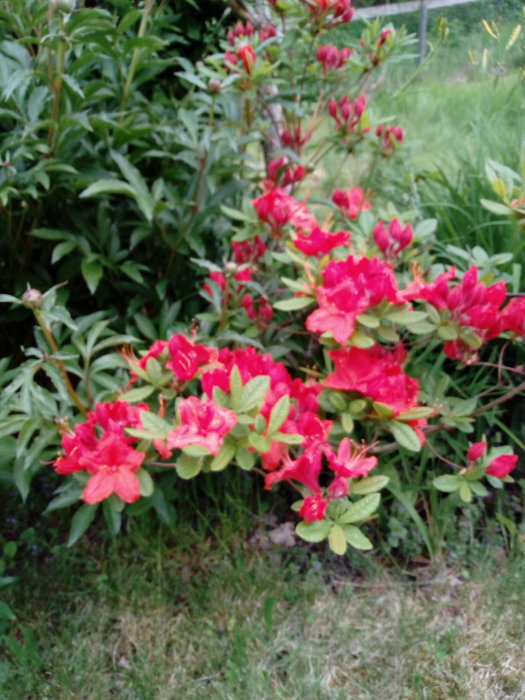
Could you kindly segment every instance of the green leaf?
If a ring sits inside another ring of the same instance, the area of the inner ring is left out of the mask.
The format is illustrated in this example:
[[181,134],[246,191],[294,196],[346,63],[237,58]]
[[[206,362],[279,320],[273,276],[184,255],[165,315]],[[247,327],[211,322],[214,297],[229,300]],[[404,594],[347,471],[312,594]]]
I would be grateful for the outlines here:
[[433,416],[435,413],[435,409],[429,407],[425,407],[421,406],[416,408],[411,409],[400,414],[397,418],[399,421],[416,420],[422,418],[427,418]]
[[462,478],[456,475],[442,475],[442,476],[435,478],[432,483],[434,487],[440,491],[450,493],[458,490],[463,482]]
[[292,297],[288,299],[278,301],[273,304],[273,308],[279,310],[287,311],[298,310],[306,307],[312,304],[315,300],[308,296],[298,296],[296,297]]
[[198,457],[192,457],[186,454],[182,454],[178,459],[176,463],[176,470],[179,477],[186,480],[194,477],[199,474],[202,468],[202,459]]
[[268,426],[268,434],[271,435],[279,430],[288,417],[290,410],[290,398],[288,395],[284,395],[276,402],[271,411]]
[[255,418],[254,425],[254,429],[257,433],[262,434],[266,431],[267,425],[266,420],[262,414],[258,414]]
[[350,494],[363,495],[372,493],[379,491],[387,485],[389,481],[389,477],[387,476],[378,475],[378,476],[369,477],[358,481],[352,481],[350,484]]
[[352,525],[344,525],[342,528],[346,540],[353,548],[360,550],[369,550],[373,548],[373,545],[360,529]]
[[250,380],[243,388],[239,403],[239,413],[248,413],[255,409],[259,408],[268,392],[270,385],[270,377],[265,375],[258,375]]
[[268,437],[263,436],[258,434],[254,432],[251,432],[248,438],[251,445],[260,453],[264,453],[268,452],[271,448],[271,443]]
[[344,524],[359,522],[368,518],[377,510],[380,502],[380,494],[373,492],[356,502],[349,505],[345,512],[337,519],[339,523]]
[[231,463],[236,451],[236,443],[230,440],[226,439],[218,453],[211,462],[210,467],[212,472],[220,471],[227,467]]
[[81,264],[81,271],[91,293],[94,294],[103,275],[103,268],[99,261],[95,259],[93,260],[83,260]]
[[70,531],[67,546],[70,547],[74,545],[86,531],[93,520],[97,511],[98,504],[92,505],[86,503],[80,507],[75,514],[72,519]]
[[375,340],[371,337],[359,331],[355,331],[352,335],[349,341],[349,344],[361,349],[366,349],[370,348],[375,344]]
[[132,389],[123,393],[119,396],[119,400],[128,402],[129,403],[134,403],[139,402],[149,397],[155,391],[155,387],[151,386],[145,386],[140,388]]
[[303,443],[305,436],[297,434],[291,434],[287,433],[277,432],[272,435],[272,440],[280,442],[291,445],[298,445]]
[[437,327],[437,333],[439,337],[443,340],[448,341],[452,341],[457,340],[458,336],[457,330],[453,327],[445,325]]
[[475,495],[482,497],[486,497],[489,493],[487,488],[480,482],[478,481],[477,481],[470,482],[470,488]]
[[83,489],[75,484],[74,486],[61,493],[53,499],[49,503],[44,511],[44,515],[55,510],[70,506],[75,503],[80,499]]
[[376,316],[371,315],[367,314],[361,314],[356,318],[359,323],[367,328],[374,329],[379,327],[380,323],[380,319]]
[[427,314],[424,312],[423,312],[405,310],[401,311],[392,311],[383,316],[388,320],[394,323],[409,324],[422,322],[427,318]]
[[201,457],[208,456],[212,453],[208,449],[198,444],[194,444],[186,446],[181,450],[187,455],[193,457]]
[[246,411],[240,409],[240,404],[243,387],[242,379],[238,366],[234,365],[231,371],[230,376],[230,391],[232,399],[232,404],[235,411],[245,413]]
[[374,401],[372,404],[374,410],[379,417],[385,419],[391,419],[394,415],[394,410],[389,405],[379,402]]
[[311,543],[316,543],[326,539],[329,535],[332,525],[329,521],[324,520],[308,523],[302,521],[298,523],[295,529],[296,533],[304,540]]
[[343,412],[341,415],[341,423],[343,430],[347,433],[351,433],[354,428],[354,419],[351,413],[347,412]]
[[330,549],[337,555],[341,555],[345,554],[347,547],[347,540],[345,534],[343,530],[340,526],[335,524],[330,531],[328,540]]
[[175,428],[175,427],[154,413],[145,410],[140,413],[141,421],[145,429],[148,430],[161,433],[164,437]]
[[154,493],[155,487],[153,480],[149,472],[145,468],[141,468],[135,473],[139,481],[140,491],[140,495],[145,498],[149,497]]
[[512,209],[508,206],[495,201],[489,200],[482,198],[480,202],[484,208],[493,213],[499,215],[503,215],[508,216],[512,214]]
[[106,499],[103,503],[103,510],[104,516],[109,528],[111,534],[116,535],[120,532],[122,519],[122,512],[113,508],[111,503],[111,499]]
[[256,463],[257,457],[256,453],[252,452],[247,449],[243,447],[238,447],[236,453],[235,458],[239,467],[244,470],[250,471]]
[[101,194],[123,194],[133,198],[135,197],[135,190],[127,183],[121,180],[115,179],[101,179],[88,187],[79,194],[80,198],[85,198],[97,196]]
[[387,425],[391,431],[397,443],[406,449],[413,452],[418,452],[421,450],[421,446],[418,435],[412,427],[404,423],[396,421],[389,421]]
[[470,503],[473,497],[471,488],[468,483],[464,480],[462,480],[459,490],[459,495],[461,500],[466,503]]

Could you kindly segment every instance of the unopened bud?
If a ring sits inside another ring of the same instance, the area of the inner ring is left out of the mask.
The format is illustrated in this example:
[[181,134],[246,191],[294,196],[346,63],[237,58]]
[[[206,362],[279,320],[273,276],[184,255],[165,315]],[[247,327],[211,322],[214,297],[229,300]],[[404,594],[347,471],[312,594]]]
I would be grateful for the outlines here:
[[25,306],[32,309],[41,308],[44,298],[42,294],[38,289],[28,288],[24,293],[22,297],[22,301]]
[[211,78],[208,84],[208,86],[211,92],[215,93],[219,93],[221,89],[221,83],[220,79],[215,77],[216,78]]

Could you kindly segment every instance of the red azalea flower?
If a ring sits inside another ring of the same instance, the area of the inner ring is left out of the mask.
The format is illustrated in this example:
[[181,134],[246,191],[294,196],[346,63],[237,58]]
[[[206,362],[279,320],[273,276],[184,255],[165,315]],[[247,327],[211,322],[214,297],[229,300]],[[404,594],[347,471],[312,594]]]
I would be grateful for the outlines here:
[[196,345],[189,341],[184,335],[177,334],[172,336],[168,342],[169,351],[171,360],[166,364],[167,368],[171,369],[180,381],[190,381],[195,377],[201,366],[208,364],[212,359],[218,355],[217,350],[201,345]]
[[263,256],[266,250],[266,245],[260,236],[256,235],[253,240],[235,241],[231,242],[235,263],[240,264],[254,262]]
[[113,492],[125,502],[132,503],[140,497],[140,487],[138,479],[135,473],[141,466],[145,457],[145,453],[134,450],[128,444],[122,435],[110,432],[101,437],[93,451],[84,453],[79,460],[81,466],[93,475],[88,481],[81,497],[86,503],[94,504],[108,498]]
[[308,523],[323,520],[325,515],[328,504],[328,501],[319,494],[314,495],[316,496],[307,496],[304,501],[299,511],[299,515]]
[[306,229],[311,229],[317,226],[317,221],[309,212],[306,206],[302,203],[296,200],[284,190],[280,188],[275,188],[252,201],[257,213],[258,217],[269,224],[274,234],[278,234],[284,225],[288,224]]
[[486,470],[486,473],[497,478],[504,478],[510,474],[516,466],[518,460],[518,456],[513,454],[508,455],[501,455],[492,460]]
[[335,366],[335,371],[326,378],[324,385],[329,388],[348,391],[355,391],[375,401],[390,406],[396,416],[416,406],[419,390],[419,384],[417,380],[406,375],[403,370],[402,365],[405,354],[402,348],[390,353],[380,346],[376,345],[367,350],[354,347],[329,352]]
[[266,475],[265,480],[265,488],[270,489],[274,484],[284,480],[293,480],[305,486],[311,491],[315,493],[320,492],[320,487],[318,482],[318,478],[322,467],[322,452],[314,446],[306,450],[295,461],[285,456],[283,465],[280,470],[273,471]]
[[343,67],[346,62],[353,52],[352,48],[344,48],[339,50],[336,46],[329,44],[319,46],[316,56],[317,60],[322,64],[324,74],[327,75],[329,71],[337,70]]
[[337,473],[338,476],[348,478],[354,478],[366,475],[377,465],[378,461],[376,457],[366,457],[367,447],[357,443],[349,438],[344,438],[341,442],[336,456],[329,447],[325,452],[328,459],[330,468]]
[[167,448],[183,448],[190,445],[198,445],[210,451],[215,456],[219,451],[227,434],[237,423],[237,417],[233,411],[220,407],[212,401],[202,401],[193,396],[181,401],[178,407],[181,423],[167,435]]
[[486,450],[487,446],[487,441],[482,441],[478,442],[472,444],[469,448],[467,452],[467,461],[473,462],[477,460],[482,457]]
[[344,245],[348,245],[351,237],[350,232],[341,231],[334,233],[322,231],[319,227],[315,227],[309,235],[299,232],[293,240],[293,242],[297,249],[307,255],[323,256],[335,248]]
[[388,227],[380,220],[373,231],[373,238],[380,252],[385,260],[394,264],[400,252],[410,244],[413,238],[413,229],[409,222],[404,228],[398,218],[395,218],[389,222]]
[[348,342],[354,331],[357,318],[360,314],[386,300],[394,304],[405,304],[400,294],[394,274],[390,266],[376,258],[357,258],[350,256],[345,260],[332,260],[323,271],[323,285],[318,287],[316,291],[319,308],[310,314],[306,321],[307,330],[318,333],[331,332],[333,337],[339,344],[344,345]]
[[328,107],[329,114],[335,120],[337,130],[341,132],[345,135],[354,134],[354,133],[363,134],[369,131],[369,127],[363,127],[361,121],[366,111],[366,97],[364,94],[352,101],[347,95],[338,100],[334,98],[330,100]]
[[371,205],[370,201],[364,198],[364,193],[361,187],[355,187],[346,192],[343,190],[336,190],[332,196],[332,200],[345,216],[351,219],[357,218],[361,212],[370,209]]

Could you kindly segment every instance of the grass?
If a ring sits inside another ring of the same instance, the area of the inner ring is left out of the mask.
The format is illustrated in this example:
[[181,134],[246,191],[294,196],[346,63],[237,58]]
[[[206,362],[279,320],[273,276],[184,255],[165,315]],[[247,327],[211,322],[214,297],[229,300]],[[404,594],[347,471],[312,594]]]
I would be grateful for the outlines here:
[[261,547],[265,535],[238,542],[229,552],[207,541],[193,541],[192,547],[180,547],[159,531],[158,536],[82,546],[79,550],[57,552],[37,568],[25,566],[23,587],[14,592],[11,602],[19,612],[18,625],[12,630],[19,643],[12,646],[0,690],[2,700],[82,698],[86,700],[116,697],[137,700],[210,697],[236,700],[245,698],[362,699],[521,699],[525,693],[525,662],[522,651],[525,620],[521,614],[525,600],[523,560],[511,562],[494,577],[494,563],[484,565],[467,581],[452,570],[421,567],[410,579],[381,570],[363,577],[375,565],[368,556],[352,567],[324,553],[318,556],[302,548],[291,553],[280,547]]

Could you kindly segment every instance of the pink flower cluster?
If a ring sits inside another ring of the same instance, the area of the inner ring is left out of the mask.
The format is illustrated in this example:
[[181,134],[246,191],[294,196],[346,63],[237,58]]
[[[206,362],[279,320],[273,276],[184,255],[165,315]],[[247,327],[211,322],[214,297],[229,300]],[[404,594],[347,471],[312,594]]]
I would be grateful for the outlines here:
[[319,46],[316,57],[321,64],[325,75],[332,71],[338,70],[344,66],[348,59],[352,56],[353,52],[351,48],[338,49],[336,46],[329,44]]
[[132,406],[126,402],[116,401],[96,404],[95,411],[88,413],[88,421],[77,425],[73,431],[68,431],[62,438],[63,456],[58,457],[54,463],[56,472],[63,475],[84,471],[90,475],[82,494],[82,499],[89,504],[95,504],[107,498],[114,493],[127,503],[132,503],[140,497],[140,485],[136,473],[145,459],[145,454],[130,447],[138,439],[125,435],[125,427],[141,427],[140,412],[148,409],[146,404]]
[[[488,475],[503,479],[513,471],[517,464],[518,456],[513,454],[503,454],[492,459],[486,468],[485,473]],[[487,441],[481,441],[471,445],[467,453],[467,459],[470,465],[481,459],[485,453],[487,448]]]
[[413,230],[410,222],[404,227],[397,218],[393,218],[386,227],[383,221],[379,221],[373,231],[373,238],[383,258],[391,264],[395,264],[400,253],[404,249],[409,246],[413,239]]
[[401,295],[397,285],[397,281],[390,266],[377,258],[357,257],[350,255],[344,260],[331,260],[322,272],[323,284],[317,287],[315,291],[319,308],[309,315],[306,322],[307,329],[314,333],[323,333],[330,332],[335,340],[341,345],[347,344],[356,328],[357,317],[385,300],[395,305],[403,305],[407,302]]
[[351,0],[300,0],[306,6],[311,13],[314,22],[326,28],[330,27],[334,27],[347,22],[351,21],[354,11],[351,5]]
[[329,101],[328,108],[329,114],[335,121],[337,130],[344,135],[356,134],[363,134],[368,132],[370,128],[362,126],[362,119],[366,112],[366,96],[363,94],[354,100],[352,100],[346,95],[338,100],[334,98]]

